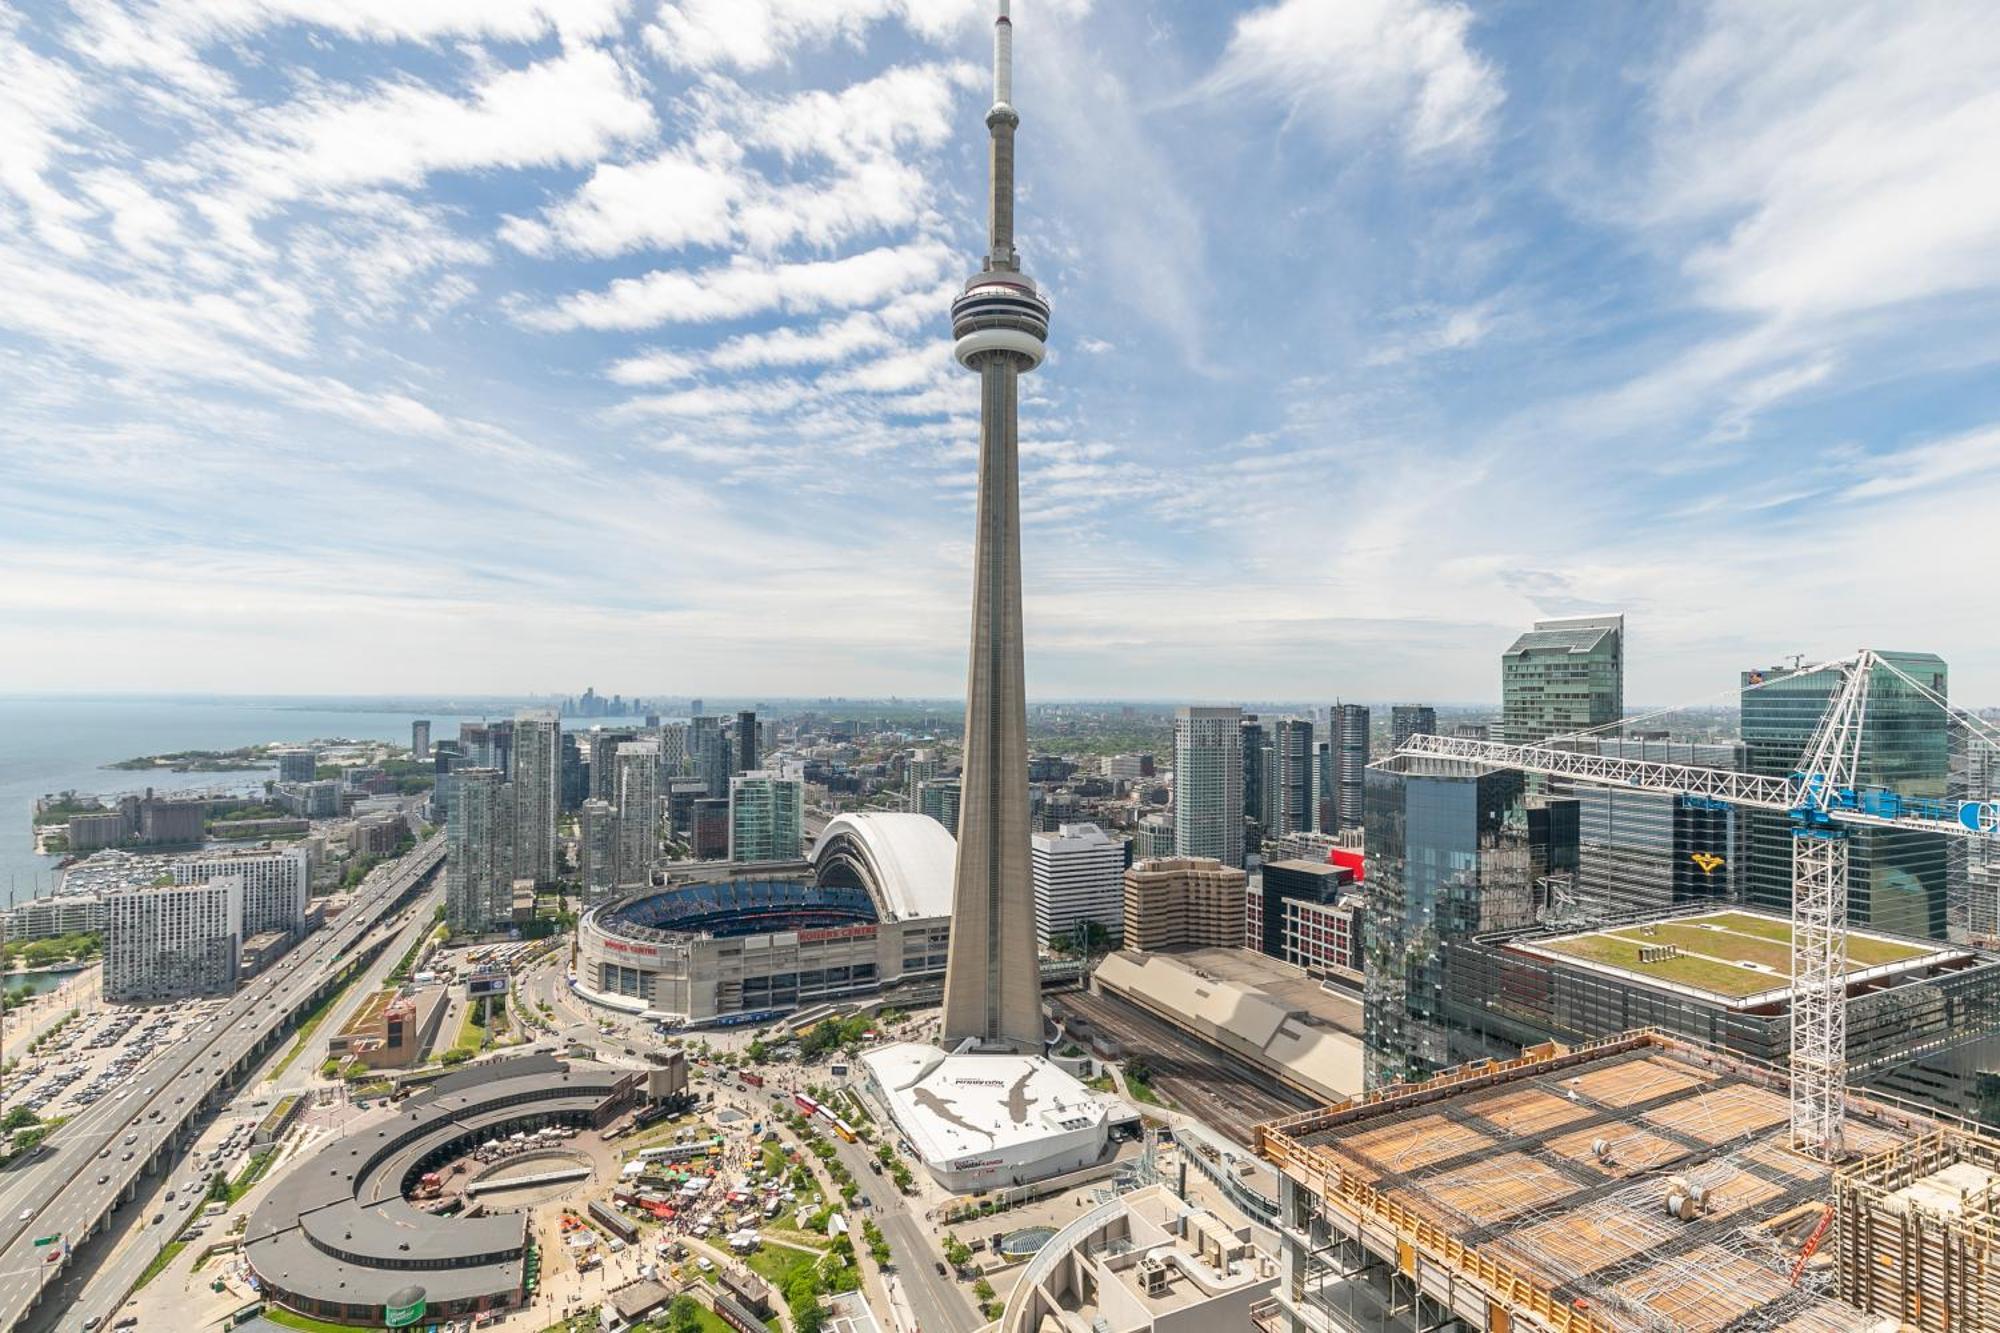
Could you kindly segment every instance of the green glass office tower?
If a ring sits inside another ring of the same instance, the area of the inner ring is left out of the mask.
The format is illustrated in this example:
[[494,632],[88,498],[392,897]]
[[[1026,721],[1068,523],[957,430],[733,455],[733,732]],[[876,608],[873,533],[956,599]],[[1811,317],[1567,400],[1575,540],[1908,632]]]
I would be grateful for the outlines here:
[[[1857,829],[1851,835],[1848,908],[1850,924],[1902,934],[1942,939],[1946,935],[1947,840],[1941,836],[1901,830]],[[1942,710],[1885,667],[1876,666],[1871,679],[1860,754],[1860,783],[1891,788],[1906,797],[1943,798],[1947,793],[1950,758],[1950,721]],[[1842,677],[1831,670],[1792,676],[1781,666],[1741,673],[1741,723],[1748,772],[1780,777],[1792,773]],[[1791,910],[1791,823],[1784,815],[1747,811],[1749,831],[1745,891],[1749,904],[1785,914]],[[1947,692],[1947,665],[1933,653],[1883,652],[1881,656],[1943,697]]]
[[1532,744],[1566,733],[1618,724],[1623,718],[1623,615],[1611,615],[1540,621],[1513,642],[1502,658],[1502,739],[1513,744]]

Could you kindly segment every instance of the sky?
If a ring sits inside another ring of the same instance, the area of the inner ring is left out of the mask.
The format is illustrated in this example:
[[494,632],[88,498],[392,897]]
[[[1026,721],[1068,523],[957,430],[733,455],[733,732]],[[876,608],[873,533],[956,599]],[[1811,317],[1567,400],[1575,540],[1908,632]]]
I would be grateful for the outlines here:
[[[956,695],[964,682],[977,430],[976,380],[950,362],[947,305],[983,250],[989,0],[0,0],[0,689],[160,691]],[[1055,307],[1049,360],[1024,382],[1022,460],[1029,688],[1039,698],[1492,700],[1502,649],[1533,619],[1620,609],[1628,615],[1627,700],[1662,705],[1728,697],[1740,668],[1868,646],[1941,652],[1961,703],[2000,704],[2000,170],[2000,30],[1987,3],[1592,4],[1413,0],[1015,0],[1021,256]]]

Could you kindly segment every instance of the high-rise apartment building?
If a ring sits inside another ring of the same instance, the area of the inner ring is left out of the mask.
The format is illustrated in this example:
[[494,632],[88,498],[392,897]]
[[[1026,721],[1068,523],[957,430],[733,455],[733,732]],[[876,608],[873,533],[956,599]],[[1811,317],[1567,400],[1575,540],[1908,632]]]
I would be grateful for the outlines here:
[[201,882],[110,890],[104,893],[103,997],[111,1002],[157,1002],[231,993],[238,981],[243,940],[243,879],[236,875],[218,875]]
[[511,921],[514,854],[512,843],[515,828],[513,789],[496,767],[470,767],[456,771],[458,782],[446,828],[446,920],[454,932],[477,935],[497,928]]
[[1214,858],[1177,857],[1138,862],[1125,872],[1123,883],[1123,948],[1141,951],[1201,947],[1243,948],[1246,938],[1247,874]]
[[739,774],[757,770],[759,766],[759,734],[756,713],[752,710],[741,710],[736,715],[732,738],[733,746],[732,773]]
[[565,731],[560,741],[561,766],[559,799],[560,809],[565,813],[576,811],[589,796],[589,775],[584,738]]
[[620,883],[617,858],[619,835],[617,808],[606,800],[590,799],[583,802],[580,812],[579,869],[587,902],[594,904],[611,896]]
[[1437,716],[1434,707],[1420,705],[1399,704],[1391,707],[1391,753],[1399,751],[1412,735],[1437,735]]
[[1236,707],[1182,707],[1176,716],[1173,803],[1175,856],[1181,858],[1213,858],[1226,866],[1240,868],[1244,859],[1244,717]]
[[962,790],[959,779],[933,778],[920,783],[916,791],[917,812],[935,819],[956,835],[960,822]]
[[940,764],[935,751],[930,749],[918,749],[911,752],[905,765],[906,790],[907,794],[906,811],[922,813],[919,798],[919,790],[923,783],[937,779],[940,769]]
[[1366,811],[1364,1053],[1369,1087],[1420,1077],[1485,1052],[1462,1041],[1447,1005],[1446,943],[1486,931],[1527,926],[1534,920],[1524,776],[1518,771],[1460,762],[1391,757],[1365,771]]
[[317,753],[311,749],[295,747],[277,749],[274,753],[277,766],[276,780],[281,783],[306,783],[314,780],[317,766]]
[[687,774],[690,764],[690,731],[687,723],[667,722],[658,727],[658,735],[661,749],[662,785]]
[[303,934],[313,868],[312,852],[306,847],[295,845],[282,850],[197,858],[173,862],[172,871],[176,884],[201,884],[224,875],[242,879],[240,923],[244,939],[270,931],[279,931],[295,937]]
[[421,760],[430,758],[431,746],[431,723],[427,718],[412,721],[411,751],[413,759]]
[[[1904,830],[1855,828],[1849,835],[1848,913],[1851,924],[1917,937],[1945,938],[1947,922],[1948,840],[1940,835]],[[1906,798],[1944,799],[1950,783],[1951,733],[1948,715],[1884,666],[1873,668],[1860,745],[1859,784],[1889,788]],[[1748,772],[1783,777],[1796,770],[1808,743],[1842,679],[1837,670],[1802,673],[1780,666],[1741,674],[1741,726]],[[1787,815],[1745,810],[1748,838],[1745,893],[1748,904],[1785,914],[1791,909],[1792,827]],[[1879,655],[1939,695],[1947,696],[1948,672],[1943,659],[1928,653],[1886,652]]]
[[1331,711],[1329,721],[1330,739],[1335,751],[1336,777],[1337,782],[1335,812],[1338,828],[1324,831],[1339,833],[1361,827],[1364,817],[1364,775],[1370,760],[1370,710],[1363,705],[1336,704]]
[[728,860],[749,863],[797,860],[803,853],[803,783],[761,770],[732,776],[729,806],[730,823]]
[[547,885],[555,883],[556,828],[561,801],[561,732],[559,716],[554,710],[532,710],[520,712],[514,721],[514,766],[515,860],[513,877]]
[[615,805],[617,792],[616,757],[618,746],[638,739],[637,733],[630,730],[600,728],[591,728],[587,734],[589,777],[588,799],[608,800]]
[[620,884],[641,885],[650,883],[651,871],[658,853],[661,816],[658,749],[656,741],[627,741],[618,745],[614,759],[618,815],[617,864]]
[[726,799],[730,762],[730,755],[719,716],[697,715],[690,720],[690,739],[694,775],[705,783],[710,799]]
[[1500,739],[1513,744],[1533,744],[1561,735],[1602,727],[1600,734],[1615,735],[1624,715],[1623,676],[1623,615],[1608,615],[1540,621],[1514,641],[1502,658],[1502,712]]
[[1263,835],[1268,840],[1312,829],[1313,753],[1313,724],[1307,720],[1287,717],[1272,724],[1266,735],[1266,756],[1263,786]]
[[1033,878],[1037,943],[1046,950],[1055,939],[1074,938],[1085,923],[1098,925],[1115,937],[1123,925],[1125,846],[1093,823],[1061,824],[1054,833],[1036,833],[1032,840],[1031,867]]

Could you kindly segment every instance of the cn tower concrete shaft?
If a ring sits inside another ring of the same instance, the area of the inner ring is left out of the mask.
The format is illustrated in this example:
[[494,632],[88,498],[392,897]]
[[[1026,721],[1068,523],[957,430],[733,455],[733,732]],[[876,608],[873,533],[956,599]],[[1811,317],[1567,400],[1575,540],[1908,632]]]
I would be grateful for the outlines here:
[[970,1041],[980,1049],[1041,1050],[1043,1035],[1032,882],[1027,768],[1018,467],[1018,377],[1042,362],[1050,307],[1020,271],[1013,243],[1013,140],[1019,118],[1011,104],[1011,27],[1003,0],[995,29],[995,102],[986,119],[993,145],[989,251],[983,267],[953,304],[955,356],[981,378],[981,437],[970,655],[953,915],[943,1006],[943,1040],[948,1048]]

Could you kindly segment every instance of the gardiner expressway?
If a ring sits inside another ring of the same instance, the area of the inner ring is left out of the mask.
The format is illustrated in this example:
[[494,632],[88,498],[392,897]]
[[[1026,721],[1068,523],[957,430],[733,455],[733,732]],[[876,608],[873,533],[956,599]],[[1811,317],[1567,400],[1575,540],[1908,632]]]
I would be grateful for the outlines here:
[[171,1169],[209,1116],[297,1024],[396,933],[383,925],[436,872],[444,857],[441,834],[365,880],[348,909],[240,990],[211,1020],[136,1074],[126,1096],[106,1098],[72,1117],[47,1138],[37,1153],[0,1174],[0,1330],[14,1330],[58,1280],[74,1248],[101,1229],[114,1209],[134,1194],[143,1173]]

